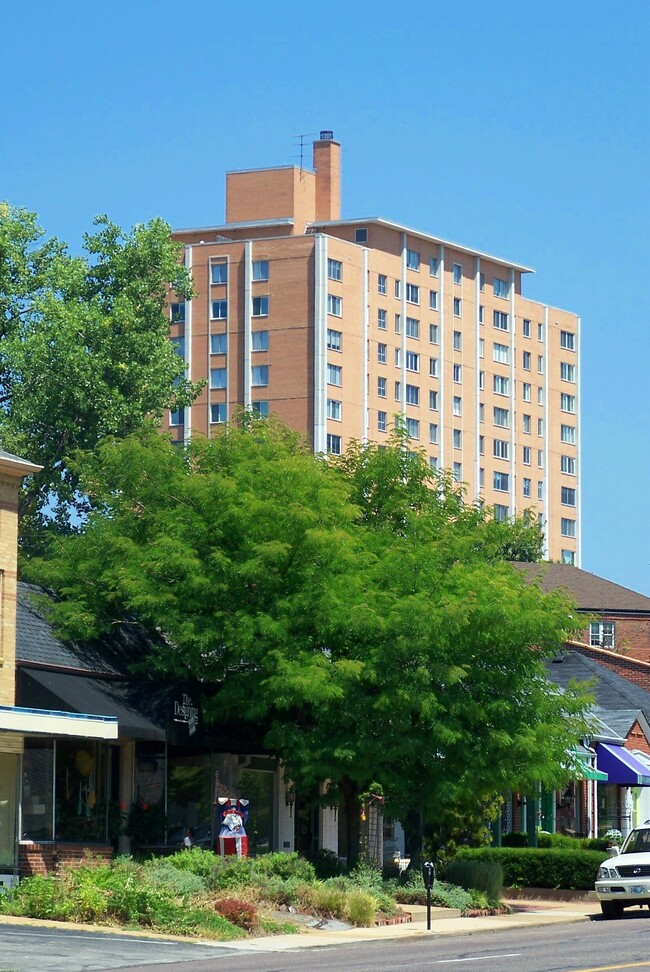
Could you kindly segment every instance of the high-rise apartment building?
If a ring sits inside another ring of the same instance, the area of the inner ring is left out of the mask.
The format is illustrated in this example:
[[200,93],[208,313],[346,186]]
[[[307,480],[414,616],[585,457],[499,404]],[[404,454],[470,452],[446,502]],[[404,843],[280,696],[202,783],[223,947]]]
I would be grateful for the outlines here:
[[207,380],[206,390],[192,407],[168,416],[174,438],[211,434],[243,406],[263,415],[273,413],[306,436],[316,451],[341,453],[351,439],[384,441],[398,415],[403,417],[415,447],[424,449],[433,468],[449,468],[472,497],[481,495],[502,519],[529,508],[546,524],[547,557],[579,565],[579,400],[578,367],[579,320],[574,314],[526,299],[520,289],[527,267],[377,217],[342,219],[340,212],[340,146],[328,131],[313,144],[313,170],[292,166],[232,172],[226,175],[226,224],[175,231],[174,237],[182,242],[198,296],[182,304],[171,297],[171,337],[186,360],[190,378]]

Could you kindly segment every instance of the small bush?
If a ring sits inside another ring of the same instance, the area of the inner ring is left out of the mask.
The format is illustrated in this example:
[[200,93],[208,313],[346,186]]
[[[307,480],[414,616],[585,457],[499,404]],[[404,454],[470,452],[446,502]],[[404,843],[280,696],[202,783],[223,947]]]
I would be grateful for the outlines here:
[[495,861],[468,860],[458,857],[447,866],[447,876],[450,883],[457,885],[467,890],[474,890],[484,892],[491,900],[500,900],[501,892],[503,885],[503,869],[499,863]]
[[347,900],[347,915],[351,923],[357,927],[368,927],[373,926],[378,904],[377,899],[369,892],[359,888],[349,892]]
[[[431,902],[438,907],[445,907],[459,909],[465,912],[472,904],[472,895],[460,887],[435,880],[431,892]],[[404,885],[397,889],[395,897],[399,904],[426,904],[427,897],[423,881],[418,885],[414,882]]]
[[503,834],[502,837],[501,843],[503,847],[528,847],[528,835],[524,832],[510,832],[512,833]]
[[531,848],[503,848],[488,847],[472,849],[468,848],[459,850],[456,858],[483,861],[496,861],[503,867],[504,885],[514,887],[535,887],[592,890],[598,867],[607,856],[607,852],[585,851],[578,848],[565,850],[558,848],[541,849]]
[[180,870],[189,871],[205,879],[209,886],[214,872],[221,864],[220,858],[210,851],[195,846],[181,851],[180,851],[166,858],[167,861]]
[[312,858],[311,862],[314,868],[317,879],[323,880],[334,877],[341,873],[341,866],[337,855],[334,851],[326,849],[320,849]]
[[170,893],[176,896],[185,896],[198,894],[205,891],[207,887],[207,882],[205,878],[187,869],[183,869],[177,866],[168,858],[153,858],[145,863],[143,870],[144,879],[152,885],[166,887]]
[[257,923],[257,917],[256,910],[250,903],[234,898],[224,898],[216,901],[214,905],[215,911],[234,925],[249,932]]
[[313,864],[295,852],[289,853],[277,852],[268,854],[258,858],[252,859],[254,872],[261,875],[276,875],[284,880],[293,879],[305,882],[313,882],[316,878],[316,872]]

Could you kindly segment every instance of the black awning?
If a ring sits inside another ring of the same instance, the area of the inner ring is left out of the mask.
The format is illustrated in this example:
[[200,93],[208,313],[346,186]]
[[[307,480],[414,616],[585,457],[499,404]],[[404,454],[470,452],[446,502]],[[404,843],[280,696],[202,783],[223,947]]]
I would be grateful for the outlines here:
[[18,704],[22,706],[80,713],[90,713],[117,717],[119,739],[127,738],[166,741],[168,735],[166,729],[171,703],[171,689],[167,686],[157,686],[153,683],[140,683],[88,677],[73,674],[34,669],[21,669],[18,684]]

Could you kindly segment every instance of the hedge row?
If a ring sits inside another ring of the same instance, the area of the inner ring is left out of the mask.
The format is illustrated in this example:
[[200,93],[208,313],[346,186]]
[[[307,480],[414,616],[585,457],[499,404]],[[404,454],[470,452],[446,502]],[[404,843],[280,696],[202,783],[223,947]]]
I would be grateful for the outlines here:
[[502,847],[485,847],[483,848],[463,848],[458,851],[457,858],[481,861],[494,861],[502,866],[504,878],[504,886],[515,887],[535,887],[586,890],[592,890],[599,865],[610,855],[606,852],[583,850],[545,849]]

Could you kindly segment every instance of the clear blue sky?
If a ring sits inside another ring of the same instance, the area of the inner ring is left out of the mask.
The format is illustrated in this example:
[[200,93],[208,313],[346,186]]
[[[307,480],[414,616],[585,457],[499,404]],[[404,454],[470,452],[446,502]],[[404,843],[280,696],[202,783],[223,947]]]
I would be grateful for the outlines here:
[[578,313],[582,316],[583,564],[585,568],[650,595],[649,491],[650,483],[650,359],[648,273],[650,254],[650,3],[646,0],[488,4],[474,0],[458,4],[413,0],[409,4],[330,2],[316,6],[302,2],[226,4],[193,0],[18,3],[1,2],[3,91],[0,136],[0,197],[38,212],[43,226],[75,248],[97,212],[127,226],[160,214],[174,226],[207,225],[223,220],[225,170],[297,162],[296,134],[332,129],[343,148],[343,215],[379,215],[537,268],[523,285],[528,296]]

